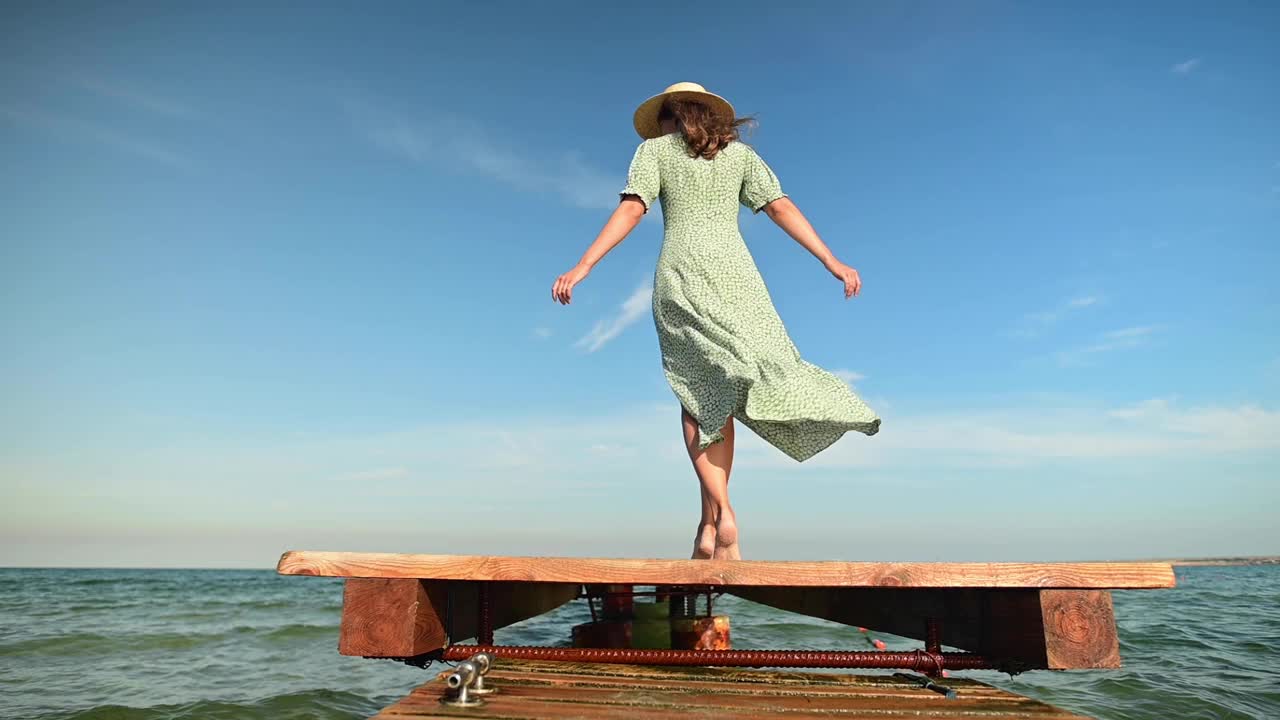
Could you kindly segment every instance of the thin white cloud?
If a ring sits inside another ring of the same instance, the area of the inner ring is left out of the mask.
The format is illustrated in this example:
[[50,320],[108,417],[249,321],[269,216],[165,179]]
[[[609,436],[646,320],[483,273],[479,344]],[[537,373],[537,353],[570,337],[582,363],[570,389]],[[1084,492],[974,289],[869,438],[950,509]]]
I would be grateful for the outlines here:
[[860,373],[846,369],[835,369],[830,372],[843,380],[851,386],[867,377]]
[[378,126],[366,129],[367,138],[376,146],[414,162],[425,162],[430,158],[431,142],[425,135],[397,120],[391,120]]
[[1095,294],[1089,294],[1070,298],[1060,303],[1056,307],[1049,310],[1027,313],[1023,315],[1021,324],[1013,333],[1016,337],[1031,338],[1039,337],[1069,314],[1102,303],[1102,297]]
[[574,346],[584,348],[588,353],[597,351],[644,315],[651,305],[653,289],[651,283],[647,282],[636,289],[620,306],[616,314],[597,322],[591,331],[577,341]]
[[1098,355],[1115,351],[1135,348],[1145,345],[1158,328],[1150,325],[1124,328],[1105,332],[1093,343],[1059,352],[1057,356],[1059,363],[1064,366],[1079,365]]
[[540,339],[546,339],[552,336],[553,332],[550,328],[542,326],[533,328],[533,334]]
[[[839,442],[800,467],[876,467],[892,469],[935,466],[944,468],[1019,467],[1048,461],[1081,463],[1143,458],[1150,460],[1177,457],[1210,457],[1228,453],[1280,450],[1280,412],[1251,405],[1180,408],[1172,399],[1158,398],[1127,407],[1105,408],[1071,407],[1019,407],[966,414],[929,414],[891,419],[874,438]],[[747,452],[735,465],[795,466],[793,462],[744,432],[738,444]]]
[[1172,401],[1165,398],[1153,398],[1129,407],[1116,408],[1108,411],[1108,416],[1127,420],[1142,420],[1163,413],[1168,412]]
[[1136,326],[1105,332],[1103,337],[1110,341],[1124,341],[1149,336],[1156,330],[1155,326]]
[[479,174],[522,192],[553,194],[572,206],[583,208],[613,208],[618,197],[608,189],[622,181],[589,165],[577,152],[564,152],[556,156],[535,155],[479,127],[476,123],[455,118],[425,117],[410,118],[371,103],[349,100],[343,104],[358,133],[375,146],[412,163],[437,166]]
[[[695,480],[677,428],[677,405],[669,400],[654,406],[541,407],[534,415],[517,413],[496,426],[491,418],[440,418],[395,432],[290,438],[287,433],[248,445],[210,435],[144,452],[106,445],[71,454],[26,447],[0,455],[0,471],[12,501],[0,507],[0,526],[8,531],[0,559],[11,561],[45,546],[38,533],[102,538],[53,564],[117,562],[129,537],[157,537],[133,563],[156,563],[155,550],[200,532],[211,538],[244,537],[243,528],[268,528],[270,533],[243,547],[235,557],[265,565],[289,547],[506,554],[575,554],[665,557],[687,553],[684,525],[696,518]],[[1086,495],[1104,479],[1109,490],[1167,488],[1161,508],[1201,501],[1204,467],[1228,467],[1231,473],[1252,472],[1255,494],[1233,495],[1234,508],[1212,507],[1204,517],[1223,531],[1234,527],[1233,510],[1254,507],[1266,496],[1258,479],[1280,456],[1280,411],[1262,406],[1215,404],[1185,408],[1170,399],[1127,406],[1096,403],[1065,405],[1032,400],[983,411],[934,412],[889,418],[875,437],[852,434],[800,465],[740,426],[736,465],[745,475],[738,497],[744,508],[768,508],[753,527],[803,520],[824,509],[782,489],[803,474],[805,486],[832,498],[827,507],[845,507],[864,493],[919,484],[967,488],[973,508],[1025,481],[1026,493],[990,513],[992,523],[1008,512],[1035,513],[1046,497],[1033,487],[1079,479]],[[619,497],[626,497],[627,512],[645,519],[644,530],[618,538],[617,512]],[[1127,513],[1147,502],[1130,490],[1115,497]],[[350,482],[337,476],[343,471],[385,478],[377,482]],[[864,518],[878,531],[894,519],[869,511]],[[482,525],[508,529],[479,539],[471,530]],[[216,556],[201,555],[203,562],[224,563],[229,556],[221,545]],[[870,469],[850,484],[847,469]],[[965,545],[959,554],[982,553],[981,545]],[[417,523],[425,512],[434,520],[425,530]],[[28,539],[25,551],[7,539]],[[670,503],[688,491],[689,502]],[[395,468],[414,469],[399,478]]]
[[160,143],[134,137],[69,116],[46,111],[34,106],[25,105],[0,105],[0,116],[5,116],[15,122],[42,132],[89,142],[172,167],[186,167],[190,165],[189,157]]
[[173,117],[186,117],[194,114],[191,108],[187,105],[169,98],[141,89],[129,83],[114,79],[110,80],[95,77],[81,76],[75,81],[84,89],[104,97],[119,101],[136,109],[155,114]]
[[[129,486],[139,493],[163,493],[175,477],[183,477],[188,488],[209,488],[212,497],[232,498],[237,492],[256,492],[268,487],[284,503],[294,491],[323,482],[337,508],[345,496],[360,500],[374,489],[348,481],[365,481],[385,496],[448,498],[453,495],[465,502],[476,486],[452,482],[464,477],[483,484],[486,492],[516,503],[556,493],[609,473],[624,484],[632,472],[642,477],[658,470],[687,471],[688,456],[679,442],[673,403],[591,411],[553,410],[510,418],[499,429],[489,421],[440,421],[388,433],[282,441],[274,447],[207,448],[183,447],[120,455],[110,448],[81,456],[0,455],[0,475],[11,479],[15,497],[41,497],[57,488],[59,498],[68,503],[83,489]],[[1208,458],[1230,453],[1280,450],[1280,411],[1252,404],[1181,406],[1175,399],[1157,398],[1126,406],[1095,404],[1064,405],[1031,401],[983,411],[930,412],[892,417],[873,438],[854,433],[800,465],[741,426],[737,438],[739,455],[734,467],[783,467],[790,473],[825,467],[875,467],[893,471],[925,468],[1002,467],[1137,459]],[[615,461],[623,455],[635,461],[622,468]],[[217,461],[201,460],[207,453]]]
[[1195,57],[1172,65],[1170,71],[1175,74],[1182,75],[1186,75],[1191,73],[1201,65],[1201,58]]

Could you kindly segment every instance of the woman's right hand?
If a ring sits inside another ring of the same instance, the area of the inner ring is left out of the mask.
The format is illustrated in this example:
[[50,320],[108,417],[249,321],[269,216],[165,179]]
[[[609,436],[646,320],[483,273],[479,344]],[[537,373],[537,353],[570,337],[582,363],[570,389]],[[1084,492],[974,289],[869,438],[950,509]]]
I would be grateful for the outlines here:
[[557,278],[553,285],[552,298],[563,304],[570,304],[573,287],[582,280],[587,277],[590,271],[590,267],[582,264],[578,264]]
[[846,299],[859,294],[861,286],[861,281],[857,270],[837,260],[833,260],[828,266],[828,270],[839,280],[844,284],[844,291]]

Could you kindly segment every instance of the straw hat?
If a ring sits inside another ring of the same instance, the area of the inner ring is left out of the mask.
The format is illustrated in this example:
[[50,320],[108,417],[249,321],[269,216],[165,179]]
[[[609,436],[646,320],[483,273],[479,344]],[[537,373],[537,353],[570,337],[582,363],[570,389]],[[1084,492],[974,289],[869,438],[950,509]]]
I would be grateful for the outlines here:
[[668,87],[661,93],[650,98],[642,103],[635,112],[633,121],[635,129],[642,138],[649,139],[663,135],[658,117],[663,103],[669,98],[696,100],[709,106],[713,112],[732,118],[736,117],[734,109],[726,99],[707,91],[702,85],[691,82],[679,82]]

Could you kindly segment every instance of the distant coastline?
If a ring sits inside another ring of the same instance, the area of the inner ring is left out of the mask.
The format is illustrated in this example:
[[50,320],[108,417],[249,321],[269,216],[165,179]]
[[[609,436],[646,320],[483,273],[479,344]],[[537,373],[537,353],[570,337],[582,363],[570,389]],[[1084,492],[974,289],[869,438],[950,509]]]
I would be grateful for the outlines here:
[[1280,565],[1280,556],[1252,556],[1250,557],[1222,557],[1161,560],[1161,562],[1168,562],[1175,566],[1247,566]]

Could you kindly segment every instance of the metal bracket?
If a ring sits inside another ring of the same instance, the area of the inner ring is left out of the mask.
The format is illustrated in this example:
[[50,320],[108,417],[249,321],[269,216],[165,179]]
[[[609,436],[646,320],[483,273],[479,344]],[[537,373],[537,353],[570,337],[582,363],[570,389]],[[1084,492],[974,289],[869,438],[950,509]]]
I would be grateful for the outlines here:
[[933,691],[943,695],[948,699],[957,699],[957,692],[952,688],[935,683],[932,679],[926,676],[914,675],[908,673],[896,672],[894,676],[917,684],[924,689]]

